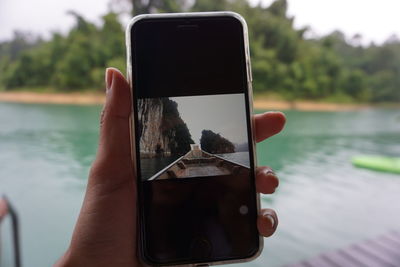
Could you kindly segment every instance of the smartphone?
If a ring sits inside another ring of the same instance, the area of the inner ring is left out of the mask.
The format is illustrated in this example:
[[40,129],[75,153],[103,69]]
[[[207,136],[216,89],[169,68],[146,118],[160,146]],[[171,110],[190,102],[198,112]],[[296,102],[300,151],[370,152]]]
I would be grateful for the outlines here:
[[255,149],[253,133],[251,76],[247,29],[244,19],[238,14],[231,12],[209,12],[203,13],[158,14],[140,15],[132,19],[127,29],[128,76],[132,87],[132,125],[131,129],[133,164],[137,179],[139,222],[139,254],[146,264],[161,266],[204,266],[248,261],[257,257],[262,249],[262,239],[258,234],[256,221],[259,210],[259,197],[255,188]]

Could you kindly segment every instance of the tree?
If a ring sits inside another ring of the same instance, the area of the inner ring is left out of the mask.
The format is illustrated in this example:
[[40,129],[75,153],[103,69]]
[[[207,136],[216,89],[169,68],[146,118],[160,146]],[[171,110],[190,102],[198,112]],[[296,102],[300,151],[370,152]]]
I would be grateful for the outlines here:
[[[325,99],[340,96],[344,99],[356,101],[400,101],[400,39],[396,36],[392,36],[382,45],[371,44],[367,46],[361,46],[361,36],[356,34],[351,39],[338,30],[322,37],[304,38],[309,28],[295,29],[293,23],[294,18],[287,15],[288,5],[287,0],[276,0],[268,7],[264,7],[260,4],[252,7],[247,0],[223,0],[219,1],[207,0],[111,0],[132,4],[132,14],[162,12],[233,10],[243,15],[248,23],[253,75],[253,88],[256,93],[274,93],[290,101],[298,99]],[[102,17],[104,23],[98,27],[74,11],[69,12],[75,19],[76,23],[67,35],[54,33],[48,42],[30,33],[16,32],[12,40],[0,43],[0,90],[12,90],[16,88],[51,87],[60,90],[76,90],[92,88],[99,90],[104,89],[104,67],[115,66],[124,71],[126,65],[123,29],[116,13],[110,12]]]
[[164,137],[165,135],[170,140],[174,140],[168,145],[172,155],[182,155],[186,153],[190,150],[190,144],[193,144],[194,142],[191,137],[191,135],[187,126],[180,116],[178,109],[178,104],[174,101],[167,98],[162,98],[162,104],[163,108],[162,121],[161,129]]
[[234,153],[235,152],[235,148],[234,144],[227,139],[223,137],[219,134],[217,134],[210,130],[203,130],[202,133],[200,141],[201,146],[202,150],[212,154]]
[[168,13],[177,12],[182,12],[183,10],[182,8],[186,6],[187,5],[189,1],[185,0],[129,0],[132,4],[132,15],[135,16],[141,14],[146,14],[158,12],[170,12]]

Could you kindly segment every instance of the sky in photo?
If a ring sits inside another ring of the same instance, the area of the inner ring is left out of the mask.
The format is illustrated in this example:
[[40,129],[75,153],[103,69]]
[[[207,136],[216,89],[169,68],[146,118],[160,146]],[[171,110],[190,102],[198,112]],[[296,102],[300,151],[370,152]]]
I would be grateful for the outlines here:
[[201,133],[203,129],[211,130],[216,133],[218,133],[232,142],[238,144],[247,143],[247,132],[244,94],[229,94],[227,95],[193,96],[185,97],[175,97],[169,98],[178,104],[178,110],[181,117],[187,125],[195,143],[200,143]]

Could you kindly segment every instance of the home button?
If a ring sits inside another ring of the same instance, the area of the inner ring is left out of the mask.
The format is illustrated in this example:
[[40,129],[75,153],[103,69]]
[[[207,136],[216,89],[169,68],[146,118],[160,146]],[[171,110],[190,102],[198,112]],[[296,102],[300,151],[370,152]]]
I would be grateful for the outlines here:
[[212,246],[208,239],[201,237],[197,238],[195,238],[191,243],[191,248],[190,246],[191,253],[191,257],[195,259],[202,259],[210,257],[212,250]]

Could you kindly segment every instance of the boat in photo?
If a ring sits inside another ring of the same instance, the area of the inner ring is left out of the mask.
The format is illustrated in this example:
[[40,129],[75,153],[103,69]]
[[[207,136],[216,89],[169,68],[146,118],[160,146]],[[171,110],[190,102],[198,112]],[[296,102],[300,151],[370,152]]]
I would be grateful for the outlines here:
[[231,161],[225,159],[217,155],[211,154],[201,149],[199,145],[195,144],[191,144],[191,150],[181,157],[148,179],[149,180],[184,178],[212,176],[237,175],[249,175],[250,169],[244,165]]

